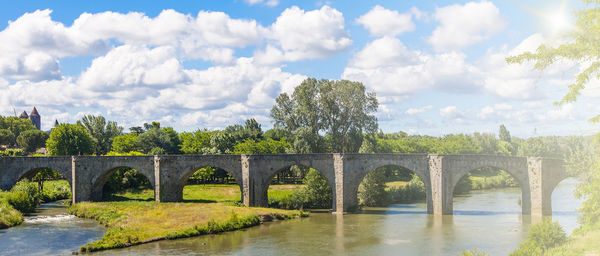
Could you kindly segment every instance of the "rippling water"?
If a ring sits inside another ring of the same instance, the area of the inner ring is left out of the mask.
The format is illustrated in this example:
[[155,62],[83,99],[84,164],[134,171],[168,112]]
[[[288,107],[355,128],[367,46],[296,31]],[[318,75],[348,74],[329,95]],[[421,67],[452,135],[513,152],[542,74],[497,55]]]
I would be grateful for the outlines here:
[[7,229],[0,230],[0,255],[71,255],[72,251],[77,251],[80,246],[101,238],[104,233],[104,228],[92,220],[82,219],[66,214],[64,203],[59,201],[42,205],[38,208],[38,212],[30,216],[26,216],[23,224],[19,226]]
[[[427,216],[423,203],[395,205],[385,208],[367,208],[362,213],[339,216],[326,213],[314,213],[308,218],[271,223],[243,230],[193,238],[158,242],[121,249],[99,252],[94,255],[307,255],[455,255],[465,249],[480,248],[494,255],[506,255],[515,249],[525,237],[531,223],[539,220],[520,214],[520,189],[504,189],[472,192],[468,195],[454,198],[455,216]],[[94,222],[67,216],[59,205],[54,214],[41,213],[36,216],[28,217],[23,226],[0,231],[0,254],[36,254],[40,255],[57,254],[68,254],[84,244],[99,238],[104,230]],[[572,191],[576,182],[572,179],[561,182],[552,195],[554,216],[569,233],[577,226],[575,209],[579,207],[581,202],[573,198]],[[50,209],[56,206],[43,206]]]

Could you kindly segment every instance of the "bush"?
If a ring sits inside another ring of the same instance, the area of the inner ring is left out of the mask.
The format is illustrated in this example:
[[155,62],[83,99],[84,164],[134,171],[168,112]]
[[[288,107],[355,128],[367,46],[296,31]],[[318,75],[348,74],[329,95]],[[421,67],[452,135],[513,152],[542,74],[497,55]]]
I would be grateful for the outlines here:
[[385,206],[389,202],[388,195],[386,192],[386,184],[387,179],[385,175],[385,170],[381,169],[377,169],[367,174],[359,186],[358,193],[358,198],[361,205],[368,206]]
[[35,183],[30,182],[26,179],[18,182],[10,191],[6,196],[7,202],[11,205],[17,210],[24,213],[34,212],[36,207],[40,204],[40,195],[38,187]]
[[472,250],[468,250],[464,251],[457,255],[458,256],[489,256],[489,254],[484,251],[480,251],[479,249],[474,249]]
[[471,189],[473,185],[470,177],[470,174],[467,174],[460,179],[456,185],[453,193],[455,194],[453,195],[460,195],[468,193]]
[[552,222],[550,218],[545,218],[542,222],[532,225],[527,235],[527,239],[519,245],[517,250],[510,254],[512,256],[521,256],[542,255],[549,249],[567,242],[567,238],[566,234],[558,222]]
[[127,190],[139,190],[152,188],[148,178],[147,178],[137,170],[126,167],[121,167],[116,170],[109,178],[103,187],[104,191],[108,192],[106,195],[110,193],[126,191]]
[[[4,200],[1,198],[3,197],[0,193],[0,229],[2,229],[18,225],[23,222],[23,217],[21,213],[15,209],[9,204]],[[0,192],[1,193],[3,194],[7,192]]]
[[387,191],[390,204],[391,203],[410,203],[426,199],[426,189],[424,184],[420,178],[416,174],[412,174],[412,178],[406,186],[395,188],[390,189]]
[[7,149],[4,151],[0,151],[0,156],[5,156],[12,157],[23,156],[25,152],[24,151],[23,149]]
[[304,188],[289,195],[279,198],[269,198],[269,206],[278,208],[287,209],[329,209],[332,204],[332,190],[326,179],[316,170],[311,168],[308,172],[303,180]]
[[41,196],[42,202],[50,202],[65,199],[71,198],[71,188],[68,182],[64,180],[58,180],[56,181],[48,181],[44,182],[43,192]]

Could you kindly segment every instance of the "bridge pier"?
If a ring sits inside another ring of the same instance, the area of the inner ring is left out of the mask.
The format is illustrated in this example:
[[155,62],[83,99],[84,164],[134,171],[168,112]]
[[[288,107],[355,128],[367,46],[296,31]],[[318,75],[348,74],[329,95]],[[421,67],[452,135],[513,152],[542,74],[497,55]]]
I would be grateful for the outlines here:
[[453,214],[453,187],[450,183],[451,177],[448,170],[448,163],[444,160],[445,156],[439,155],[428,155],[428,167],[430,175],[431,185],[431,194],[432,208],[431,212],[435,215],[448,215]]
[[558,183],[569,176],[564,170],[562,161],[555,159],[549,159],[538,157],[527,157],[528,165],[528,171],[531,193],[531,210],[530,214],[533,216],[543,216],[552,215],[552,211],[551,200],[552,192]]

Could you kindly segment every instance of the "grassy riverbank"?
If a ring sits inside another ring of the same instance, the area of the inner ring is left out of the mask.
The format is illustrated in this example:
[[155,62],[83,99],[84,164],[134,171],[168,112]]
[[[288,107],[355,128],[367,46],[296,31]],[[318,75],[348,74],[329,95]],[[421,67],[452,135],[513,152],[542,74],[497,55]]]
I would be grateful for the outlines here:
[[40,203],[50,202],[58,200],[65,199],[70,197],[70,187],[67,181],[63,180],[56,180],[54,181],[45,181],[43,184],[43,191],[39,192],[38,184],[33,182],[22,181],[18,183],[9,191],[0,191],[0,229],[12,227],[21,224],[23,221],[23,214],[33,212]]
[[[232,204],[241,200],[241,192],[238,185],[220,184],[208,184],[204,185],[188,185],[183,188],[183,198],[184,202],[211,203],[219,202]],[[150,201],[154,201],[154,192],[150,189],[146,189],[144,190],[133,190],[112,194],[105,198],[105,201],[125,201],[129,200]],[[295,191],[301,190],[304,185],[271,185],[268,193],[269,199],[274,199],[283,198],[291,194]]]
[[600,226],[599,226],[586,232],[577,232],[569,237],[569,240],[564,244],[560,246],[552,248],[544,255],[551,256],[564,256],[562,255],[577,256],[579,255],[584,256],[589,256],[600,255]]
[[94,203],[86,202],[73,205],[67,211],[79,217],[95,219],[107,227],[107,231],[101,240],[90,243],[81,247],[81,251],[93,251],[125,247],[153,241],[202,235],[234,230],[257,225],[264,221],[279,220],[308,216],[304,212],[264,208],[254,208],[230,206],[223,203],[164,203],[133,201],[126,201],[122,202],[102,202]]

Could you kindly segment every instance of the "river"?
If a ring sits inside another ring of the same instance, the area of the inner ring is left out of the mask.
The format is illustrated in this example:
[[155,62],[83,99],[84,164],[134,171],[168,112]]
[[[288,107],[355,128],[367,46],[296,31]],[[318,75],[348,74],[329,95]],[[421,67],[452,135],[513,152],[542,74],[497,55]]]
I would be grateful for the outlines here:
[[[427,216],[424,203],[395,205],[384,208],[366,208],[360,214],[336,215],[325,213],[312,213],[309,218],[270,223],[243,230],[214,235],[168,241],[163,241],[121,249],[99,252],[91,255],[300,255],[455,255],[466,249],[479,248],[493,255],[506,255],[513,251],[525,237],[532,220],[530,216],[521,216],[519,203],[520,191],[517,187],[483,191],[473,191],[467,195],[454,198],[455,215],[449,216]],[[69,254],[80,246],[101,236],[104,230],[88,220],[65,216],[63,208],[60,217],[27,217],[24,225],[0,232],[0,254]],[[574,179],[562,181],[552,194],[553,219],[558,221],[569,234],[577,225],[577,215],[575,211],[582,202],[574,199],[572,192],[576,183]],[[37,215],[48,215],[43,212]]]

